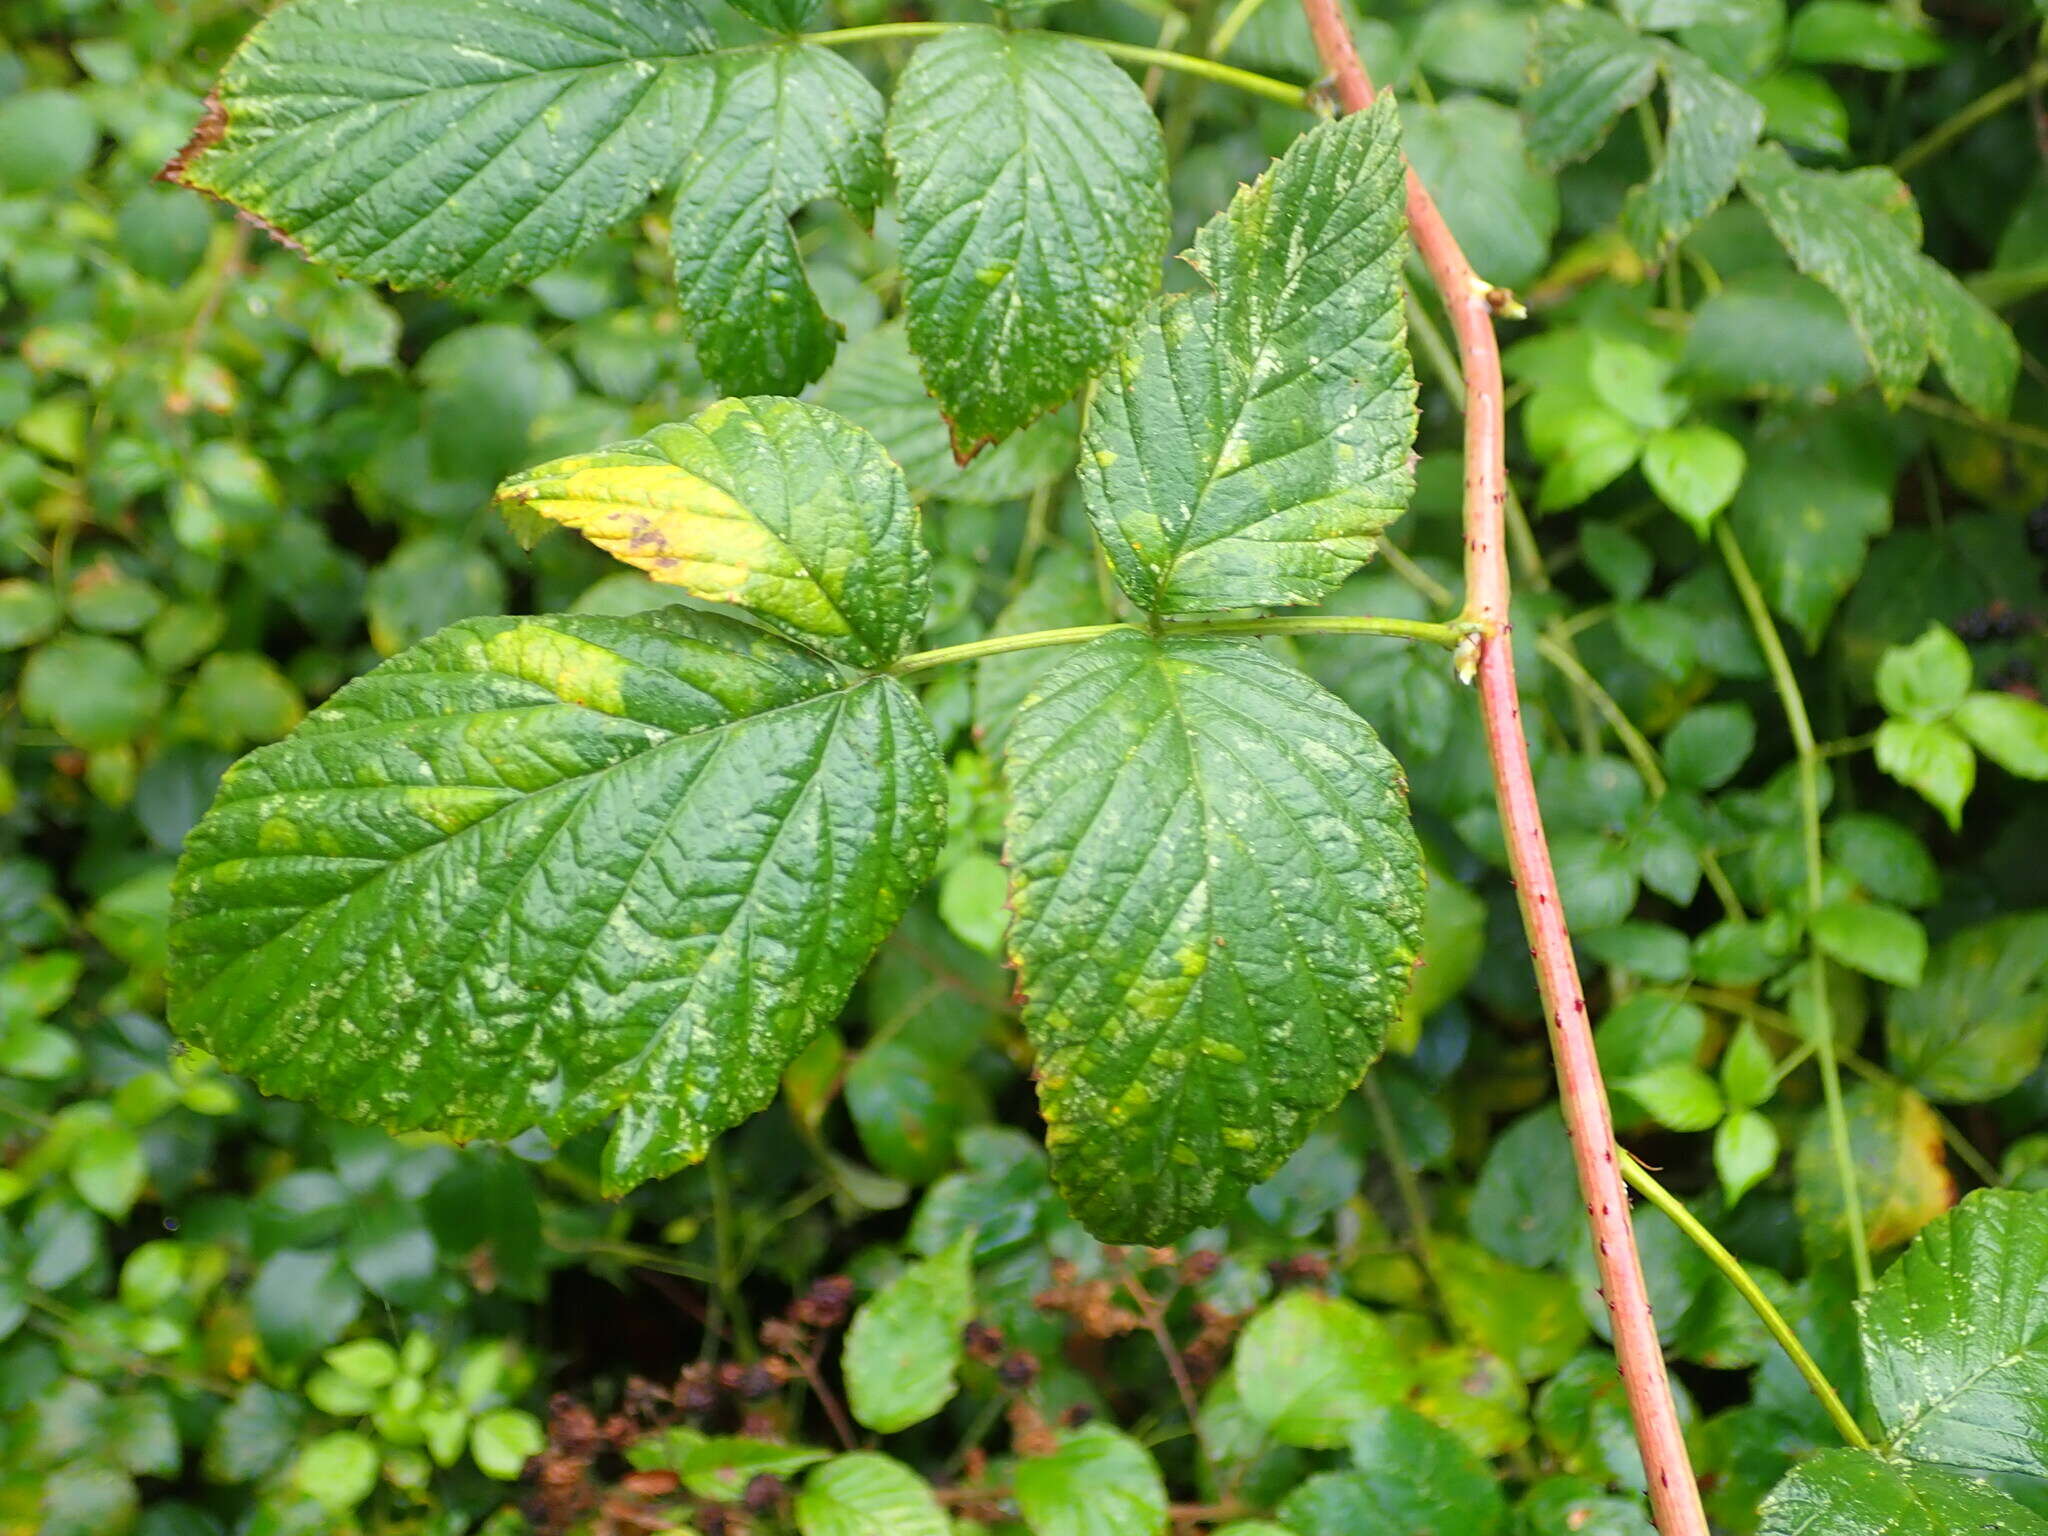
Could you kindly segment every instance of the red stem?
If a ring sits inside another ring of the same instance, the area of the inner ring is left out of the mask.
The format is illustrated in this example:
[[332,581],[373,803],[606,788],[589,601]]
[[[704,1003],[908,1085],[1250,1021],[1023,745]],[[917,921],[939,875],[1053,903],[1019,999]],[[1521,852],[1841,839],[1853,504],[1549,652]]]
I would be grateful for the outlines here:
[[[1460,346],[1467,399],[1465,439],[1466,619],[1480,626],[1477,679],[1510,866],[1549,1024],[1564,1117],[1594,1238],[1616,1354],[1647,1475],[1652,1514],[1663,1536],[1707,1536],[1707,1525],[1671,1391],[1629,1215],[1629,1197],[1617,1163],[1613,1124],[1538,803],[1520,713],[1510,635],[1509,576],[1503,535],[1507,488],[1502,371],[1493,324],[1494,305],[1506,298],[1478,278],[1412,166],[1406,176],[1407,217],[1416,246],[1446,307]],[[1374,94],[1336,0],[1301,0],[1322,61],[1332,76],[1343,111],[1364,111]]]

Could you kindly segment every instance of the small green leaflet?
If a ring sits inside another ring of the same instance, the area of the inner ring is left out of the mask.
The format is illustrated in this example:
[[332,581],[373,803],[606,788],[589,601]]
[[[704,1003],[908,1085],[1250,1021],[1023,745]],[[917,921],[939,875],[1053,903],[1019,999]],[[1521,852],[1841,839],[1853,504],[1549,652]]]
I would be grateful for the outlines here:
[[[827,51],[769,39],[723,48],[686,0],[288,0],[257,25],[231,59],[197,134],[166,170],[171,179],[230,201],[294,248],[349,275],[401,286],[441,285],[458,294],[483,294],[539,275],[581,249],[672,181],[680,183],[673,238],[684,298],[707,372],[728,392],[793,392],[824,371],[837,335],[806,283],[786,219],[804,202],[831,194],[864,213],[883,193],[880,95],[853,66]],[[760,0],[756,8],[790,25],[797,7]]]
[[1032,1536],[1164,1536],[1168,1522],[1167,1494],[1157,1466],[1142,1444],[1107,1425],[1093,1424],[1064,1434],[1053,1454],[1019,1460],[1014,1473],[1014,1498]]
[[1307,1536],[1403,1536],[1410,1532],[1427,1532],[1431,1536],[1493,1536],[1506,1521],[1506,1503],[1490,1468],[1452,1432],[1424,1418],[1410,1408],[1392,1405],[1369,1408],[1347,1432],[1353,1470],[1316,1475],[1289,1494],[1278,1510],[1285,1529]]
[[1073,39],[968,26],[923,45],[903,72],[888,113],[887,147],[901,186],[905,295],[911,343],[952,428],[954,451],[964,461],[981,444],[1004,436],[1068,399],[1106,363],[1157,287],[1169,229],[1163,140],[1151,109],[1129,76],[1100,53]]
[[1635,246],[1658,258],[1731,193],[1743,157],[1763,129],[1764,109],[1748,92],[1717,74],[1700,58],[1666,41],[1642,35],[1617,18],[1596,10],[1558,7],[1547,12],[1539,23],[1533,61],[1535,83],[1525,97],[1530,149],[1541,165],[1552,170],[1590,155],[1605,138],[1616,116],[1644,99],[1661,74],[1664,79],[1668,114],[1663,155],[1648,180],[1631,191],[1623,208],[1623,226]]
[[1336,699],[1250,641],[1118,631],[1086,644],[1041,680],[1025,702],[1007,743],[1013,958],[1020,968],[1025,1023],[1038,1053],[1039,1090],[1056,1180],[1081,1222],[1104,1241],[1163,1243],[1222,1215],[1299,1146],[1315,1121],[1360,1081],[1398,1012],[1420,944],[1424,877],[1400,771],[1369,726]]
[[1408,1365],[1381,1317],[1347,1299],[1326,1297],[1304,1289],[1285,1293],[1251,1320],[1240,1339],[1233,1369],[1245,1412],[1281,1444],[1326,1449],[1344,1445],[1355,1424],[1380,1408],[1399,1402],[1412,1385]]
[[902,1430],[936,1414],[957,1391],[956,1372],[962,1353],[962,1332],[973,1313],[972,1272],[974,1234],[968,1231],[939,1252],[901,1273],[859,1309],[847,1334],[843,1364],[850,1410],[860,1424],[887,1434]]
[[497,499],[575,529],[615,557],[699,598],[733,603],[816,650],[855,666],[874,667],[893,661],[920,635],[927,605],[929,560],[901,473],[869,433],[819,407],[784,398],[719,401],[687,422],[655,428],[646,438],[547,463],[505,482]]
[[2048,1193],[1982,1189],[1926,1227],[1901,1259],[1884,1274],[1864,1305],[1861,1333],[1869,1398],[1896,1454],[1973,1470],[2048,1475],[2048,1243]]
[[768,1103],[784,1066],[839,1008],[870,956],[930,873],[944,829],[942,774],[930,729],[912,697],[886,677],[849,685],[816,655],[736,620],[672,607],[639,617],[490,618],[460,622],[346,687],[284,741],[248,756],[227,775],[213,809],[188,838],[175,885],[170,976],[173,1027],[269,1092],[305,1099],[346,1119],[467,1136],[509,1137],[535,1125],[562,1136],[622,1110],[603,1162],[606,1188],[617,1191],[700,1158],[715,1136]]
[[1889,1461],[1863,1450],[1826,1450],[1799,1463],[1762,1503],[1760,1536],[1967,1536],[2048,1536],[2048,1521],[1988,1484],[1934,1467]]
[[1947,269],[1921,253],[1919,222],[1909,189],[1882,166],[1841,173],[1800,168],[1781,147],[1766,144],[1747,156],[1741,171],[1742,188],[1761,210],[1800,270],[1825,284],[1844,305],[1887,399],[1895,403],[1918,383],[1932,357],[1959,400],[1983,416],[2003,417],[2009,406],[2019,364],[2018,346],[2007,324],[1968,291]]
[[727,395],[790,393],[821,376],[832,359],[842,329],[826,317],[805,275],[790,218],[806,203],[830,196],[863,214],[880,202],[887,182],[880,141],[884,106],[874,86],[847,60],[816,47],[780,46],[719,59],[704,102],[704,117],[684,140],[671,231],[679,294],[705,374]]
[[794,1503],[794,1517],[801,1536],[950,1536],[954,1527],[927,1484],[905,1465],[879,1453],[857,1452],[835,1458],[810,1472]]
[[1405,252],[1402,160],[1391,98],[1371,109],[1316,127],[1199,232],[1188,258],[1213,291],[1165,298],[1100,382],[1084,437],[1081,471],[1089,514],[1125,593],[1152,614],[1179,614],[1318,601],[1340,584],[1375,550],[1375,535],[1404,510],[1413,486],[1409,458],[1416,427],[1416,388],[1406,344],[1399,273]]

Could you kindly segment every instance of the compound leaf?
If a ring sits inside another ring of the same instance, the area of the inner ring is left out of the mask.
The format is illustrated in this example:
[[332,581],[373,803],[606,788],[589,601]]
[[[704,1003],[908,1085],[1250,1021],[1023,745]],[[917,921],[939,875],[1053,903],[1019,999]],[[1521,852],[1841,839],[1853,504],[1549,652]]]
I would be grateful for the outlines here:
[[1766,145],[1750,154],[1741,167],[1742,184],[1800,270],[1826,285],[1843,304],[1869,358],[1883,393],[1895,403],[1918,383],[1932,356],[1958,398],[1983,416],[2002,416],[2008,407],[2018,368],[2018,347],[2009,328],[1946,269],[1920,252],[1917,214],[1905,184],[1882,167],[1866,167],[1848,174],[1800,168],[1780,146]]
[[1405,508],[1412,486],[1409,458],[1416,425],[1416,387],[1405,340],[1400,278],[1404,249],[1403,172],[1394,106],[1390,101],[1312,130],[1200,232],[1188,258],[1213,291],[1167,298],[1101,381],[1084,438],[1081,470],[1089,513],[1124,590],[1142,609],[1168,614],[1317,601],[1372,555],[1376,534]]
[[710,72],[703,117],[684,142],[671,233],[680,299],[705,373],[724,394],[790,394],[822,375],[834,355],[841,328],[827,318],[806,277],[790,219],[805,203],[831,196],[863,214],[881,200],[886,176],[881,140],[884,105],[874,86],[847,60],[820,48],[786,45],[720,57]]
[[1763,1502],[1761,1536],[1935,1536],[2048,1536],[2048,1522],[1994,1487],[1935,1467],[1890,1461],[1865,1451],[1837,1448],[1813,1456],[1797,1465]]
[[1310,1126],[1361,1079],[1399,1009],[1420,944],[1424,876],[1399,770],[1370,728],[1339,701],[1250,641],[1119,631],[1084,645],[1027,696],[1008,741],[1014,961],[1018,962],[1056,1180],[1085,1226],[1107,1241],[1162,1243],[1217,1217],[1300,1146]]
[[[787,219],[805,201],[833,194],[865,212],[883,192],[880,95],[850,64],[826,51],[776,39],[724,48],[683,0],[288,0],[255,27],[230,60],[198,133],[166,170],[171,179],[227,200],[307,256],[358,278],[479,295],[539,275],[583,247],[674,179],[682,183],[673,236],[685,301],[709,374],[730,392],[793,392],[822,372],[837,336],[805,282]],[[754,8],[780,26],[795,16],[795,0],[758,0]]]
[[2048,1421],[2041,1408],[2048,1399],[2048,1193],[1983,1189],[1929,1225],[1871,1293],[1862,1317],[1863,1353],[1870,1400],[1887,1432],[1891,1451],[1916,1459],[1976,1470],[2048,1475]]
[[284,741],[250,755],[228,773],[213,809],[188,838],[175,883],[170,976],[173,1027],[269,1092],[304,1099],[346,1119],[502,1138],[538,1125],[559,1136],[623,1111],[605,1155],[604,1182],[617,1190],[698,1159],[716,1135],[769,1102],[784,1066],[839,1008],[870,955],[930,872],[944,824],[939,759],[921,709],[890,679],[848,685],[820,657],[730,618],[673,608],[637,617],[486,618],[460,622],[347,686]]
[[1130,78],[1102,54],[1071,38],[966,26],[920,47],[901,77],[888,115],[887,144],[901,187],[906,304],[911,343],[952,428],[954,451],[964,460],[983,442],[1000,438],[1066,400],[1106,364],[1156,288],[1169,229],[1163,140],[1150,108]]
[[684,423],[661,426],[641,439],[554,461],[507,480],[498,499],[575,529],[607,552],[698,598],[734,603],[814,649],[856,666],[879,666],[895,659],[917,638],[925,619],[929,561],[901,472],[866,431],[820,407],[785,399],[722,400]]

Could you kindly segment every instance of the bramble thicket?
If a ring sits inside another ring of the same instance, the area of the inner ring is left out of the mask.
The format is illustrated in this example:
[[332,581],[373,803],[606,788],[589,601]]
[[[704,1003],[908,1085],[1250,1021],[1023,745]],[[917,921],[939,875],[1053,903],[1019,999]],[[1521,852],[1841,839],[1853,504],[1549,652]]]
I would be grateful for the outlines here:
[[944,0],[897,10],[858,0],[0,0],[0,1493],[0,1532],[42,1536],[776,1536],[1883,1536],[2048,1535],[2048,512],[2048,16],[1994,0],[1390,0]]

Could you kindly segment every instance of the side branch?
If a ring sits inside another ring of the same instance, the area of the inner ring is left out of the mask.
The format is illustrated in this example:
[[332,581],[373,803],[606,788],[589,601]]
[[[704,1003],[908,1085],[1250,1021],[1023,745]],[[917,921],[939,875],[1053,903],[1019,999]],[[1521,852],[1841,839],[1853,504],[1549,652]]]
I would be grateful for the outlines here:
[[[1508,567],[1504,547],[1507,490],[1502,372],[1492,315],[1511,301],[1477,277],[1412,165],[1407,172],[1407,213],[1415,244],[1445,305],[1457,339],[1466,389],[1465,456],[1466,619],[1480,634],[1477,678],[1510,865],[1548,1021],[1564,1116],[1593,1234],[1620,1369],[1646,1470],[1653,1516],[1663,1536],[1705,1536],[1708,1529],[1671,1391],[1629,1216],[1629,1198],[1617,1160],[1612,1120],[1541,817],[1522,726],[1510,639]],[[1301,0],[1321,57],[1345,112],[1369,107],[1374,95],[1336,0]]]

